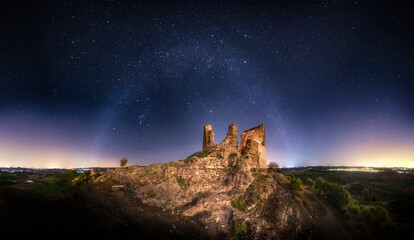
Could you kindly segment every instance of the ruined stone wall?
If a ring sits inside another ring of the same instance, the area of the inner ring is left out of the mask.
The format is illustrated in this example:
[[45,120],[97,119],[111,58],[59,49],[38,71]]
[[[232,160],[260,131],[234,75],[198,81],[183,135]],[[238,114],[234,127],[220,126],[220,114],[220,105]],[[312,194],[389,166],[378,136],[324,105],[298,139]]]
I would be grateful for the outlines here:
[[212,129],[212,126],[208,124],[204,126],[203,137],[203,151],[205,151],[210,147],[215,145],[214,138],[214,133]]
[[214,134],[211,125],[205,125],[203,135],[203,151],[208,151],[211,157],[218,159],[222,165],[228,164],[227,163],[229,156],[240,156],[240,152],[244,157],[246,166],[253,168],[266,168],[267,166],[265,142],[265,135],[264,124],[245,131],[241,136],[241,142],[239,150],[238,135],[238,129],[236,125],[230,124],[226,138],[220,143],[216,145],[214,142]]
[[244,155],[249,155],[252,162],[261,168],[266,168],[267,166],[266,154],[265,141],[265,132],[264,125],[261,125],[247,130],[241,135],[240,152]]

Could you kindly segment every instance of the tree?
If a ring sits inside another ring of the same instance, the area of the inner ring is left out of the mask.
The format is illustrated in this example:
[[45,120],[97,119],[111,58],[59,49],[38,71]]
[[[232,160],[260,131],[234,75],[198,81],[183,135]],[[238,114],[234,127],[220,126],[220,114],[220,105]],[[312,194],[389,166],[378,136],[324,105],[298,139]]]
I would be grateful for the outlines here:
[[288,176],[289,181],[290,180],[292,188],[297,191],[301,191],[302,189],[302,183],[301,179],[297,177],[292,175],[293,176]]
[[275,162],[271,162],[268,164],[268,168],[274,170],[274,169],[278,169],[279,168],[279,164]]
[[305,181],[305,185],[313,187],[315,186],[315,182],[310,178],[308,177]]
[[128,160],[128,159],[124,157],[124,159],[123,157],[120,161],[120,166],[123,167],[127,164]]
[[340,185],[335,183],[327,182],[326,181],[322,184],[321,189],[322,192],[326,198],[332,205],[338,209],[342,209],[340,208],[349,202],[350,195],[349,192]]
[[319,189],[320,191],[322,187],[322,186],[325,181],[322,177],[317,177],[315,181],[315,188]]

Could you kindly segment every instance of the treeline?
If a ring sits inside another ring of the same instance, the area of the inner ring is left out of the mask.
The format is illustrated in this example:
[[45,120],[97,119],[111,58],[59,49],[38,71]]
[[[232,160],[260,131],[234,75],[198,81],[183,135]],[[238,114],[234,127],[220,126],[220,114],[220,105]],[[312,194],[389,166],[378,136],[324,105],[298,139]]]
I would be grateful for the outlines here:
[[340,184],[328,181],[321,177],[312,178],[305,174],[289,175],[288,178],[290,180],[292,189],[298,191],[302,191],[302,185],[305,185],[318,191],[318,193],[322,196],[347,219],[357,225],[368,225],[374,228],[378,234],[387,238],[391,236],[393,237],[406,236],[407,232],[406,228],[401,229],[392,217],[387,208],[387,207],[383,205],[387,203],[384,201],[378,201],[378,195],[374,192],[370,191],[366,188],[362,188],[355,191],[356,186],[351,185],[350,191],[355,195],[354,196]]

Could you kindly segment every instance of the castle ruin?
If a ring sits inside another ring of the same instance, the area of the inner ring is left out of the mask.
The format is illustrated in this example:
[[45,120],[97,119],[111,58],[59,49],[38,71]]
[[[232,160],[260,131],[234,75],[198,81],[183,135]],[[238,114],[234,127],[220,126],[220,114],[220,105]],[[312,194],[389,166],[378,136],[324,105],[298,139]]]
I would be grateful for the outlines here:
[[211,125],[205,125],[203,135],[203,151],[213,151],[220,155],[223,158],[228,158],[232,154],[236,152],[246,159],[249,159],[251,165],[260,168],[267,168],[265,141],[265,132],[264,125],[260,125],[256,127],[247,130],[241,135],[241,139],[240,148],[238,148],[238,129],[236,125],[230,124],[228,132],[226,138],[219,144],[214,144],[214,133]]
[[214,138],[214,132],[212,130],[212,126],[210,125],[206,125],[204,126],[203,137],[203,151],[205,151],[210,147],[215,145]]

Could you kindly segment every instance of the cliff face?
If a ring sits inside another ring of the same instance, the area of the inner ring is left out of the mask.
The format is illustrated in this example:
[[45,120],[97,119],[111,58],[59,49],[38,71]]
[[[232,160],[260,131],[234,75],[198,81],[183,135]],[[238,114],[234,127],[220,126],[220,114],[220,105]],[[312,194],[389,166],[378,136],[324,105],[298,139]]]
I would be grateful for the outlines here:
[[[241,147],[239,152],[237,136],[238,132],[236,125],[230,125],[226,138],[219,144],[213,144],[206,147],[205,151],[196,153],[183,160],[162,164],[155,164],[144,167],[140,166],[135,166],[107,171],[95,180],[96,187],[102,187],[117,183],[123,185],[122,191],[149,206],[158,208],[178,216],[188,218],[195,218],[204,225],[210,237],[235,234],[235,224],[242,223],[246,226],[245,234],[253,238],[271,237],[276,239],[297,234],[307,228],[310,214],[301,200],[292,194],[286,177],[281,174],[264,169],[265,163],[263,159],[264,150],[264,127],[260,126],[243,134]],[[206,134],[203,136],[211,136],[212,130],[210,125],[210,135]],[[214,143],[214,140],[206,142]]]

